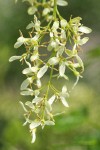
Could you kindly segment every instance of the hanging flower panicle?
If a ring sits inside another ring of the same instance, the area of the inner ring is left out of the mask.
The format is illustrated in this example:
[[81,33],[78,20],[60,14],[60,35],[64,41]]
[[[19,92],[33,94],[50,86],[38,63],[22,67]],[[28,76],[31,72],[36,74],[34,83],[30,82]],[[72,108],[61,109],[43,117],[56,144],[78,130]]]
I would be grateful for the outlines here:
[[[75,75],[77,79],[74,85],[75,86],[82,75],[81,75],[84,70],[84,65],[78,53],[80,47],[88,41],[89,37],[82,37],[86,34],[90,33],[91,29],[82,25],[80,21],[83,19],[79,17],[72,18],[68,21],[63,18],[60,14],[57,8],[57,5],[62,6],[66,6],[67,2],[64,0],[49,0],[51,1],[44,0],[43,2],[39,2],[36,0],[23,0],[23,2],[26,1],[31,5],[28,9],[28,13],[31,15],[34,15],[34,20],[30,22],[26,28],[29,32],[29,37],[24,37],[20,31],[20,36],[14,46],[14,48],[18,48],[22,46],[24,47],[25,51],[21,56],[13,56],[8,60],[11,62],[18,59],[22,63],[26,63],[26,68],[21,72],[27,77],[22,83],[20,88],[21,92],[21,95],[26,96],[31,96],[31,101],[27,101],[26,103],[20,102],[25,112],[25,117],[26,121],[25,121],[24,125],[29,124],[29,128],[32,135],[32,143],[34,143],[36,138],[36,131],[39,126],[43,128],[47,125],[55,125],[53,110],[52,106],[58,101],[64,105],[65,107],[69,107],[67,100],[69,96],[69,92],[64,84],[60,92],[53,84],[52,81],[52,77],[59,78],[64,78],[65,80],[69,80],[68,74],[67,76],[66,71],[68,69]],[[44,17],[46,24],[44,27],[41,22],[38,18],[38,9],[42,7],[42,17]],[[50,71],[50,77],[48,83],[44,86],[41,79],[44,77],[48,70]],[[41,48],[47,49],[46,59],[42,59],[41,54]],[[53,95],[49,96],[49,92],[52,90]],[[72,48],[68,49],[67,47],[70,43]],[[45,88],[45,92],[40,92]],[[47,34],[49,38],[46,39]],[[55,73],[56,70],[56,75]]]

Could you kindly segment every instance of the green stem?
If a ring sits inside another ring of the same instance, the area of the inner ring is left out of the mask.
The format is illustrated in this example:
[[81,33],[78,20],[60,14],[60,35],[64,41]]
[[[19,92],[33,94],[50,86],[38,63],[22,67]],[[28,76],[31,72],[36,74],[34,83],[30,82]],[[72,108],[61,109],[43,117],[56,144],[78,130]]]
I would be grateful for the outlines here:
[[57,0],[54,0],[54,9],[53,14],[55,20],[56,18],[57,6]]
[[46,95],[46,99],[47,99],[50,86],[53,73],[53,67],[52,65],[50,76],[47,89]]

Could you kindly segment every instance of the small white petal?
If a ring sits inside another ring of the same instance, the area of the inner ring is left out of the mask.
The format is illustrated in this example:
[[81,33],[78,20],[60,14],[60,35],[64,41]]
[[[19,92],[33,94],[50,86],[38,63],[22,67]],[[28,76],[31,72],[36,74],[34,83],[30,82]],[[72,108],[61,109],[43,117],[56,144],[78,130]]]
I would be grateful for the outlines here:
[[38,103],[42,101],[42,98],[40,97],[35,97],[32,101],[32,103]]
[[32,102],[28,101],[24,104],[26,105],[30,108],[32,109],[36,109],[35,108]]
[[11,62],[15,60],[21,59],[21,56],[12,56],[11,58],[10,56],[9,62]]
[[53,24],[52,28],[57,29],[59,28],[59,21],[55,21]]
[[46,121],[45,120],[45,125],[54,125],[56,124],[52,121],[48,121],[50,120]]
[[67,1],[63,0],[57,0],[57,5],[62,6],[67,6],[68,5]]
[[39,80],[42,76],[43,78],[43,76],[46,72],[48,70],[48,66],[46,65],[45,65],[41,68],[40,68],[39,72],[37,74],[37,78],[39,78]]
[[42,11],[43,16],[47,15],[50,11],[50,9],[48,8],[44,8],[43,13]]
[[89,28],[85,26],[81,26],[80,28],[79,26],[79,31],[83,33],[86,33],[87,34],[92,32],[93,31]]
[[69,107],[69,106],[65,98],[66,97],[60,96],[61,101],[65,107]]
[[37,79],[36,83],[38,88],[41,88],[41,80],[39,79]]
[[54,94],[48,101],[49,104],[52,105],[56,97]]
[[32,21],[31,23],[27,25],[26,29],[29,29],[34,27],[34,23]]
[[14,48],[18,48],[23,45],[23,42],[17,42],[14,44]]
[[59,61],[59,58],[57,57],[53,57],[49,59],[48,62],[50,65],[57,65]]
[[37,66],[29,68],[25,68],[22,72],[24,74],[29,74],[33,72],[36,73],[38,70]]
[[40,125],[42,123],[39,121],[35,121],[37,120],[33,121],[30,125],[29,128],[32,130]]
[[31,143],[34,143],[36,139],[36,129],[33,129],[32,132],[32,139]]
[[66,65],[65,67],[65,62],[62,62],[60,66],[59,67],[59,73],[61,77],[63,77],[65,73]]
[[86,43],[89,39],[88,37],[84,37],[84,38],[79,40],[78,43],[80,45],[82,45]]
[[67,25],[68,24],[66,20],[64,19],[63,19],[60,21],[61,27],[65,28]]
[[33,90],[29,89],[31,90],[24,91],[23,90],[20,94],[24,96],[25,94],[25,96],[32,95],[34,94]]
[[20,89],[23,90],[25,90],[28,86],[31,82],[32,84],[32,80],[33,81],[31,77],[26,79],[22,82]]
[[67,87],[64,85],[62,88],[62,92],[65,93],[67,92]]
[[33,6],[31,7],[29,7],[28,12],[29,15],[33,15],[37,10],[37,8]]

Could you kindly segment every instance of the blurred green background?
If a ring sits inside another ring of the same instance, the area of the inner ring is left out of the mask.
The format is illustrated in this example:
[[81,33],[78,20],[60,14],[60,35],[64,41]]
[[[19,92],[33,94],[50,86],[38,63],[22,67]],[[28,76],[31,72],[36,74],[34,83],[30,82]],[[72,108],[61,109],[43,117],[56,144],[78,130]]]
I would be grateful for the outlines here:
[[[54,127],[46,127],[43,131],[40,129],[37,134],[37,139],[35,145],[31,144],[31,136],[27,126],[25,127],[22,126],[23,122],[24,122],[23,111],[19,103],[19,100],[24,100],[19,94],[20,92],[19,87],[24,78],[21,74],[22,68],[18,66],[21,64],[15,62],[10,64],[8,61],[9,57],[13,55],[20,54],[20,50],[15,50],[13,46],[19,36],[19,29],[26,35],[25,27],[33,18],[32,16],[28,16],[26,11],[28,6],[22,3],[21,4],[21,0],[15,5],[14,0],[0,0],[0,150],[54,150],[100,150],[100,96],[100,49],[100,0],[68,0],[69,6],[63,9],[59,7],[60,13],[67,19],[69,19],[71,14],[73,17],[80,16],[83,18],[82,23],[90,27],[93,31],[90,37],[90,41],[83,47],[83,51],[81,55],[85,64],[85,70],[84,75],[83,73],[84,78],[80,80],[76,88],[72,92],[68,101],[70,106],[66,111],[66,113],[56,117],[55,116],[56,124]],[[60,87],[62,82],[56,82]],[[47,81],[48,77],[47,75],[46,79]],[[74,81],[73,77],[71,80]],[[66,83],[66,85],[70,83]],[[71,82],[69,86],[70,88]]]

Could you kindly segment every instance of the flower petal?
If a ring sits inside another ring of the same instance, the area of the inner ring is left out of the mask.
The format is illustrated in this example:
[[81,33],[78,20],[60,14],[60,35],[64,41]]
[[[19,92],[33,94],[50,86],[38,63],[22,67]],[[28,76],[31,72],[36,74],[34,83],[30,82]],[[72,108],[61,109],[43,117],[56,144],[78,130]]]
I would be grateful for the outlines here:
[[56,97],[54,94],[48,101],[49,104],[52,105]]
[[12,56],[11,58],[10,56],[9,62],[11,62],[15,60],[21,59],[21,56]]
[[61,101],[62,103],[65,107],[69,107],[69,106],[65,98],[66,97],[60,96]]
[[39,78],[39,80],[42,76],[43,78],[43,76],[46,72],[48,70],[48,66],[46,65],[45,65],[41,68],[40,68],[39,72],[37,74],[37,78]]

